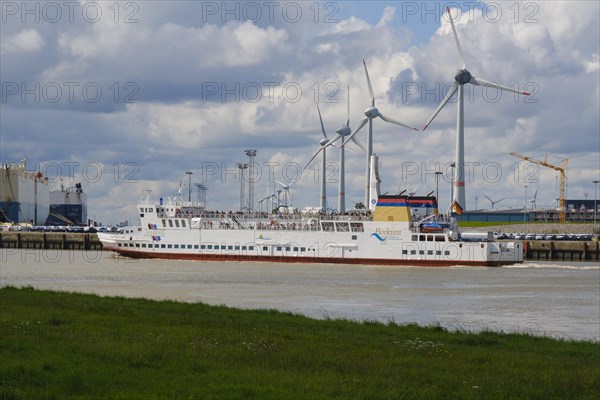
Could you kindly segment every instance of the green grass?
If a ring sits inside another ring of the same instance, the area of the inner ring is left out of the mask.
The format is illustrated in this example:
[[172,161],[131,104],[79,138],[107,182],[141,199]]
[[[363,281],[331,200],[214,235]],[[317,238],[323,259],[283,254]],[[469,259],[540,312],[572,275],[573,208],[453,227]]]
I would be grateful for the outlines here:
[[595,398],[600,391],[600,344],[551,339],[520,334],[449,332],[442,328],[339,320],[318,320],[276,311],[248,311],[197,304],[106,297],[5,287],[0,290],[0,391],[2,399],[120,398],[125,399],[191,399],[195,398],[316,399],[344,398],[361,399],[421,398],[471,399],[536,398],[542,399]]

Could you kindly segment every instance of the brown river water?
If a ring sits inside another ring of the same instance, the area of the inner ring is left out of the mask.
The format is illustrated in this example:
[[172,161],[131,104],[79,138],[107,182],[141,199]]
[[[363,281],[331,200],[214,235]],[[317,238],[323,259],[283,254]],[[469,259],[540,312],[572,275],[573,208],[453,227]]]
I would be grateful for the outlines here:
[[360,320],[394,321],[400,323],[439,324],[447,328],[473,331],[488,330],[508,332],[524,332],[540,335],[600,341],[600,266],[596,263],[576,263],[537,262],[508,267],[457,267],[445,268],[427,267],[260,263],[254,262],[214,262],[159,260],[138,260],[116,257],[110,252],[94,251],[2,249],[0,253],[0,285],[31,286],[36,288],[155,299],[164,299],[226,305],[241,308],[267,308],[293,312],[317,318],[342,318]]

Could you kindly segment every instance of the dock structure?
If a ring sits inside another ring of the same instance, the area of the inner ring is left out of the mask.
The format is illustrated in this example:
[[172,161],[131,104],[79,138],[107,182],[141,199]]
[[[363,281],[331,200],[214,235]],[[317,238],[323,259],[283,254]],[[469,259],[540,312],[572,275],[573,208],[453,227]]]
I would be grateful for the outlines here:
[[103,247],[95,233],[65,233],[29,232],[12,232],[0,232],[0,248],[27,249],[58,249],[81,250],[101,250]]
[[543,261],[600,261],[600,242],[596,241],[525,241],[523,246],[524,250],[524,259],[532,261],[538,260]]

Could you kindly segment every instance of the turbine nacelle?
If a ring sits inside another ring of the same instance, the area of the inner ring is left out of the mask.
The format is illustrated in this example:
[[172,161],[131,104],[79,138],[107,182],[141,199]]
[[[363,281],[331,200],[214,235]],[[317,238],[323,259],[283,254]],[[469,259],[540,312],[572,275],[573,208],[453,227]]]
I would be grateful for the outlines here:
[[344,126],[335,131],[337,134],[341,136],[347,136],[351,134],[351,130],[349,126]]
[[364,112],[365,116],[370,119],[373,119],[379,116],[379,112],[377,108],[375,107],[368,107]]
[[466,69],[461,69],[463,70],[458,70],[454,78],[456,82],[460,85],[462,85],[466,84],[470,82],[472,77],[471,73]]
[[323,139],[321,139],[320,142],[319,141],[321,147],[325,147],[329,142],[329,139],[325,138]]

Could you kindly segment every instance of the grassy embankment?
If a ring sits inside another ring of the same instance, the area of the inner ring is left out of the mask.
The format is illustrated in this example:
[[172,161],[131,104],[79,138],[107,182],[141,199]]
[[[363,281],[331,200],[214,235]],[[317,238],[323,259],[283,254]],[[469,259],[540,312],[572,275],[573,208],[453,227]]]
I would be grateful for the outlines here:
[[440,327],[423,328],[418,326],[329,320],[321,321],[274,311],[247,311],[197,304],[116,298],[2,287],[0,291],[1,330],[0,343],[0,381],[1,399],[88,398],[256,398],[260,399],[313,398],[541,398],[595,398],[600,391],[600,344],[559,340],[516,334],[449,332]]

